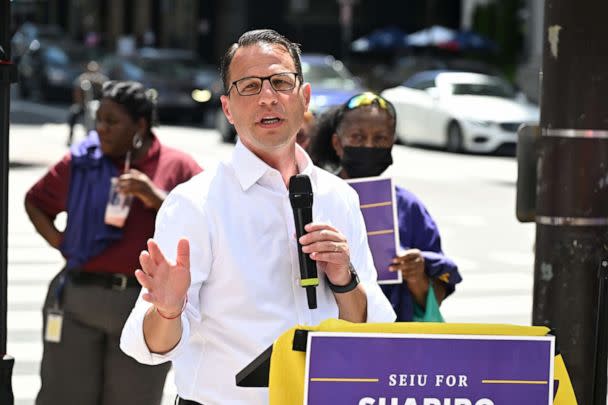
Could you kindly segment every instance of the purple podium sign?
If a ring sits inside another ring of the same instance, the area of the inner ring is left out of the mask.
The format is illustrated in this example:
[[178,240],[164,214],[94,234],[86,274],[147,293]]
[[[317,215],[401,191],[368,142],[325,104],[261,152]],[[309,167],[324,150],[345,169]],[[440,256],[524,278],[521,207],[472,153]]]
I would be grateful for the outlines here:
[[379,284],[394,284],[403,282],[401,272],[390,272],[388,268],[398,249],[398,232],[394,185],[391,178],[378,177],[347,180],[358,194],[362,213],[367,230],[368,242],[377,272]]
[[311,332],[308,336],[304,405],[512,405],[551,405],[553,397],[554,336],[532,337],[513,336],[376,334]]

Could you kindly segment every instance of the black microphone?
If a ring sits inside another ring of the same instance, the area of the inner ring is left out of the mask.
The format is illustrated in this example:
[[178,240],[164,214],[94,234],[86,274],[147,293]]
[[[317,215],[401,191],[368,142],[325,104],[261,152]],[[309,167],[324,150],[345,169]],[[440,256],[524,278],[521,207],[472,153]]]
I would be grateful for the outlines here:
[[313,194],[310,180],[307,175],[299,174],[290,178],[289,187],[289,197],[293,211],[296,231],[298,242],[298,251],[301,279],[300,283],[306,290],[308,305],[311,310],[317,308],[316,292],[315,288],[319,283],[317,272],[316,262],[310,258],[309,254],[305,254],[302,250],[302,246],[299,241],[299,238],[307,233],[303,227],[312,222],[312,216]]

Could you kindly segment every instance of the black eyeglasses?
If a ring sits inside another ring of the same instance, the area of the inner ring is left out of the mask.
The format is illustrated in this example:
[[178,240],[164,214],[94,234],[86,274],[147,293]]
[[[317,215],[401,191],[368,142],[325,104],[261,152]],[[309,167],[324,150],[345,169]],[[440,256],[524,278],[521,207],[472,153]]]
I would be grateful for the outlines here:
[[293,90],[296,87],[299,74],[294,72],[286,72],[282,73],[279,73],[264,77],[251,76],[240,79],[233,82],[227,92],[228,95],[233,86],[236,88],[239,95],[244,96],[251,96],[259,94],[262,89],[264,80],[268,80],[272,88],[276,91],[285,92]]

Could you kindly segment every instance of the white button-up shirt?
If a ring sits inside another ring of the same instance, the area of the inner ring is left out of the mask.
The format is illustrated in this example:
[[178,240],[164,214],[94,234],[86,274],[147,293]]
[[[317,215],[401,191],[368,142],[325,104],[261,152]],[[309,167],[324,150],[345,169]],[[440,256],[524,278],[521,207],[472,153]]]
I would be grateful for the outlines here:
[[[220,164],[214,172],[206,171],[177,187],[170,193],[158,213],[154,238],[167,258],[175,261],[177,242],[181,236],[190,240],[191,283],[186,309],[181,317],[183,333],[180,342],[172,351],[164,355],[150,353],[143,336],[143,321],[150,304],[139,298],[123,330],[120,347],[124,352],[145,364],[158,364],[169,360],[173,362],[178,395],[207,405],[224,404],[268,404],[267,388],[240,388],[235,385],[235,375],[269,346],[282,333],[298,324],[315,325],[328,318],[338,318],[339,311],[333,294],[322,276],[316,289],[318,309],[309,310],[304,287],[299,286],[300,274],[294,218],[288,191],[279,172],[266,164],[239,142],[236,146],[230,161]],[[367,294],[367,322],[393,322],[395,317],[392,307],[376,283],[376,273],[367,241],[365,227],[355,191],[341,179],[314,166],[306,153],[298,145],[296,155],[299,172],[310,176],[314,194],[313,221],[331,224],[347,237],[353,265]]]

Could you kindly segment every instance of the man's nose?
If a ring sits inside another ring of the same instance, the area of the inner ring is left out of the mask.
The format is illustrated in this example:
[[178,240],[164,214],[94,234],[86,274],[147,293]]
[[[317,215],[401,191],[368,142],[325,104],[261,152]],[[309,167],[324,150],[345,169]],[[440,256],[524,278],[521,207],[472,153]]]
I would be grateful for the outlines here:
[[262,81],[262,87],[260,92],[260,96],[259,100],[260,104],[274,104],[278,102],[277,97],[277,93],[271,85],[269,79]]

